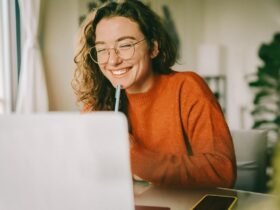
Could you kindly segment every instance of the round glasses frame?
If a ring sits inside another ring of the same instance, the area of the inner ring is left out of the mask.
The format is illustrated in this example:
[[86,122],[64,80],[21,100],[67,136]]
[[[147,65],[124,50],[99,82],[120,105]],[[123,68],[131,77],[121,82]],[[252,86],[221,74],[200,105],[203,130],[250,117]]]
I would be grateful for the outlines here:
[[145,38],[136,42],[128,41],[127,43],[121,44],[118,42],[116,42],[115,46],[112,48],[105,48],[99,49],[95,46],[94,46],[90,48],[88,53],[91,59],[97,64],[102,64],[107,63],[111,54],[110,55],[110,50],[113,49],[117,56],[122,59],[127,60],[133,57],[135,52],[135,46],[145,40]]

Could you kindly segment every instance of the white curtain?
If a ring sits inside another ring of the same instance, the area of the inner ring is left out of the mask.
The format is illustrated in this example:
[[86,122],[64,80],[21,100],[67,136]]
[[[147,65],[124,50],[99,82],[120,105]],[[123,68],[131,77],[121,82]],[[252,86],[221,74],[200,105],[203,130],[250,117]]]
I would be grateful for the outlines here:
[[48,97],[41,52],[38,39],[38,35],[40,11],[40,6],[41,0],[19,0],[20,13],[21,17],[22,34],[24,38],[23,41],[21,65],[17,102],[16,109],[16,113],[24,113],[26,114],[36,112],[44,112],[48,111]]

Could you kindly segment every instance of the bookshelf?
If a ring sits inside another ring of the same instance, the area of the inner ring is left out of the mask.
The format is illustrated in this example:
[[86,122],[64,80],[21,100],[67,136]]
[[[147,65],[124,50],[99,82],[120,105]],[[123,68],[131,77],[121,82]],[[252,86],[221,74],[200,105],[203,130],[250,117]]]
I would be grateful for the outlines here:
[[222,108],[224,113],[226,113],[227,98],[226,95],[227,90],[226,87],[226,76],[222,75],[218,75],[214,76],[203,76],[203,77],[216,97],[218,100]]

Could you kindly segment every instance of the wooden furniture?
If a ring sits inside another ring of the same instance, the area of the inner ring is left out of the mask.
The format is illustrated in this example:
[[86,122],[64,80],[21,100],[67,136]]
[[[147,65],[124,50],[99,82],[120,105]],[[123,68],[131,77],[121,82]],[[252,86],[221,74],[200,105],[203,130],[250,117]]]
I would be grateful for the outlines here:
[[237,190],[220,188],[213,189],[195,190],[171,189],[162,188],[153,186],[146,183],[134,183],[134,197],[136,205],[155,206],[168,207],[172,210],[188,210],[192,208],[204,195],[208,194],[231,195],[236,196],[238,199],[235,205],[234,204],[234,209],[239,210],[253,210],[257,209],[260,210],[264,209],[277,210],[275,199],[272,195]]

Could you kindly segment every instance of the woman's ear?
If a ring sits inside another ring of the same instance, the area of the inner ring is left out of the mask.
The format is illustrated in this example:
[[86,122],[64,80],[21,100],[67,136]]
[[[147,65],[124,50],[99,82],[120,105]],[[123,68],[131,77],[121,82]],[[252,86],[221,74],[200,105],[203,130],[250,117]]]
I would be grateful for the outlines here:
[[159,53],[158,41],[157,43],[157,41],[153,41],[153,45],[151,50],[150,53],[150,58],[152,59],[156,57]]

